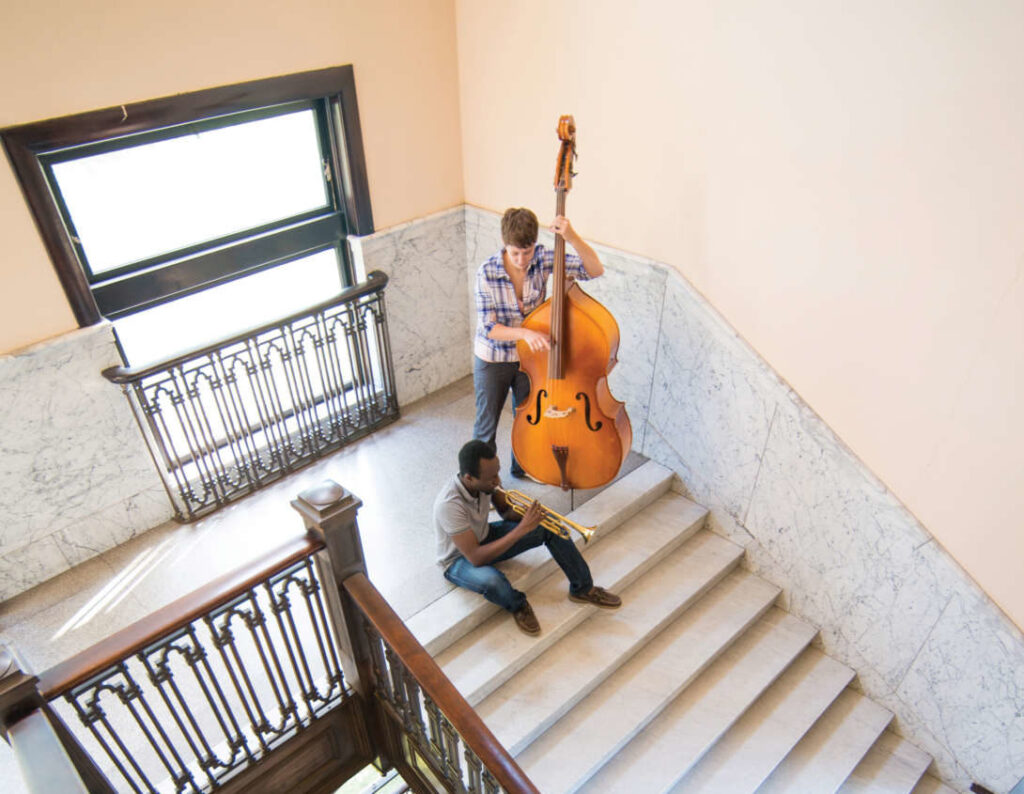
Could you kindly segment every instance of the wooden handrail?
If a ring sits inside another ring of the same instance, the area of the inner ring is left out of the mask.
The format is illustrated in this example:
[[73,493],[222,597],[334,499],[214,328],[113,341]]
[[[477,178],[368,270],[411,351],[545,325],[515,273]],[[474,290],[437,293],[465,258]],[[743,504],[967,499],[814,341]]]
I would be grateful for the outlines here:
[[215,341],[201,348],[191,349],[141,367],[128,368],[121,366],[110,367],[102,371],[102,375],[110,382],[118,384],[131,383],[147,376],[167,369],[190,359],[213,352],[224,347],[249,338],[324,310],[342,302],[351,301],[371,293],[383,290],[389,281],[388,276],[381,271],[373,271],[367,276],[367,280],[343,290],[333,297],[308,308]]
[[506,791],[512,794],[539,794],[538,790],[519,766],[508,751],[497,739],[482,720],[364,574],[356,573],[344,580],[343,585],[363,613],[416,679],[422,689],[441,710],[465,742]]
[[269,576],[324,548],[324,542],[312,532],[291,539],[253,561],[208,583],[47,670],[39,676],[39,688],[45,700],[49,701],[158,639],[204,615],[214,608],[243,593]]

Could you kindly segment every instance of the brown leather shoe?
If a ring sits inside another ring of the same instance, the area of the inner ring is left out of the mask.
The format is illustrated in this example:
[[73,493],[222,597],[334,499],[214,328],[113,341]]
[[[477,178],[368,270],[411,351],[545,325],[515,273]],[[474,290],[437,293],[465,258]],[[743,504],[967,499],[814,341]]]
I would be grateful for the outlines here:
[[532,636],[538,635],[541,630],[539,623],[531,607],[528,602],[524,602],[523,606],[513,614],[514,619],[518,628],[525,633]]
[[602,608],[611,609],[619,608],[622,602],[620,597],[600,587],[594,586],[588,591],[578,595],[570,594],[569,599],[575,602],[592,604]]

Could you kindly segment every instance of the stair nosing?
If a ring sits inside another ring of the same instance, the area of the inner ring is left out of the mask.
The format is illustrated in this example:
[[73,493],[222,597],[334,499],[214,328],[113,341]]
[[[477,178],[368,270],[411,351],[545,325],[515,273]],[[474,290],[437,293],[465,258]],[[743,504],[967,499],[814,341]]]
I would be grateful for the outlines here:
[[[678,768],[671,771],[669,779],[660,781],[657,791],[668,792],[695,766],[714,745],[742,716],[750,707],[784,672],[789,666],[808,646],[817,632],[817,628],[783,610],[776,608],[776,621],[790,621],[794,630],[799,630],[801,636],[791,640],[796,647],[787,647],[779,667],[770,671],[768,679],[758,682],[758,688],[752,693],[752,697],[736,711],[728,716],[725,723],[715,726],[713,735],[701,737],[702,745],[694,749],[692,757]],[[685,698],[702,696],[695,690],[691,690],[690,686],[697,685],[700,679],[695,679],[692,683],[678,692],[643,726],[646,740],[650,738],[648,732],[656,719],[668,719],[671,709],[686,702]],[[625,756],[619,758],[619,752],[627,748],[624,744],[615,754],[585,779],[578,782],[570,791],[579,791],[581,785],[586,785],[589,792],[595,784],[600,785],[600,775],[609,773],[615,763],[625,763]],[[730,648],[731,651],[748,636],[746,631]],[[711,673],[711,667],[707,665],[701,673],[702,677]],[[772,616],[770,611],[759,623],[769,620]],[[672,723],[664,726],[668,731],[677,724]],[[722,662],[725,653],[715,660],[716,664]],[[630,739],[631,743],[639,734],[635,734]]]
[[[631,740],[642,732],[657,716],[726,652],[754,625],[761,621],[772,609],[779,592],[778,588],[748,572],[744,572],[754,581],[769,589],[762,603],[750,613],[743,615],[741,622],[729,629],[730,633],[715,639],[716,645],[702,658],[693,660],[694,666],[667,684],[657,698],[616,735],[613,746],[603,748],[601,757],[588,762],[588,768],[580,772],[569,790],[576,790],[592,777]],[[702,599],[705,613],[688,610],[661,636],[661,642],[670,648],[683,641],[690,631],[697,631],[703,620],[711,619],[717,607]],[[644,669],[655,657],[643,659],[643,653],[648,650],[646,646],[587,697],[596,697],[603,687],[610,692],[619,692],[621,682],[613,680],[620,674],[626,680],[634,680],[637,673]],[[532,751],[535,746],[543,746],[545,740],[543,736],[521,754],[520,763],[531,777]],[[578,726],[558,722],[551,729],[561,731],[578,730]],[[715,596],[729,599],[722,591]],[[667,649],[662,648],[656,651],[662,655]],[[808,627],[811,636],[813,627]],[[660,642],[657,637],[653,644]],[[796,623],[804,623],[793,618]],[[572,719],[572,712],[567,716]]]
[[[656,567],[666,565],[665,575],[671,574],[673,568],[691,560],[685,553],[693,542],[705,537],[704,543],[713,549],[707,553],[722,555],[723,559],[703,563],[709,567],[713,564],[719,566],[692,591],[646,628],[643,633],[633,638],[628,646],[618,651],[614,658],[601,662],[601,669],[574,688],[567,696],[560,696],[556,707],[536,716],[530,721],[531,729],[523,735],[508,737],[501,723],[491,726],[492,731],[513,755],[518,754],[547,729],[593,691],[644,646],[716,586],[737,571],[744,549],[704,529],[695,534],[686,544],[682,544]],[[543,662],[546,655],[555,651],[558,646],[553,646],[507,681],[489,697],[501,694],[501,690],[508,688],[506,702],[515,697],[517,681],[529,680],[531,668]],[[616,612],[597,611],[561,641],[566,642],[575,633],[599,629],[602,621],[616,620]],[[630,588],[622,593],[624,605],[629,605]],[[592,670],[593,657],[587,659],[587,664]],[[484,720],[492,719],[482,708]],[[633,582],[631,587],[641,583]]]

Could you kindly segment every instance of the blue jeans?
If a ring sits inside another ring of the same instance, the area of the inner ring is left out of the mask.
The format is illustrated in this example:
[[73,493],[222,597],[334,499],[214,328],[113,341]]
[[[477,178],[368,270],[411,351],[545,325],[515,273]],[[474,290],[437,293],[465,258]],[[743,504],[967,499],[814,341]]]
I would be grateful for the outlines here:
[[[589,567],[572,541],[563,538],[538,526],[492,562],[509,559],[537,546],[545,545],[569,581],[570,594],[578,595],[588,591],[593,585]],[[481,594],[488,600],[511,612],[519,610],[526,603],[526,594],[513,588],[506,576],[491,564],[475,566],[461,555],[444,572],[444,577],[456,585]],[[489,524],[489,532],[481,545],[497,540],[510,532],[518,525],[518,521],[496,521]]]
[[[518,362],[487,362],[474,355],[474,381],[476,416],[473,432],[473,438],[486,441],[494,446],[497,426],[507,397],[511,389],[514,409],[529,396],[529,377],[521,370]],[[510,465],[513,474],[520,475],[523,471],[513,455]]]

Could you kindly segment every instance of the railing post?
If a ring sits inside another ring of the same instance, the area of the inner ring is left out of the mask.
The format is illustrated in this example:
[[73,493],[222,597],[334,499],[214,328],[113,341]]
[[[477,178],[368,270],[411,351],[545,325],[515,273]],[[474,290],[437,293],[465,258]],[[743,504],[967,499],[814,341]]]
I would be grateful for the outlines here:
[[13,748],[26,783],[31,792],[88,792],[92,794],[115,794],[113,787],[45,700],[38,688],[38,678],[25,670],[26,666],[9,646],[0,645],[0,734]]
[[345,579],[356,573],[367,573],[357,521],[357,513],[362,501],[335,481],[325,480],[318,485],[301,492],[290,504],[302,516],[307,530],[319,534],[325,542],[329,566],[325,564],[321,554],[316,557],[318,572],[323,582],[333,582],[333,586],[325,588],[328,607],[341,647],[345,677],[362,696],[368,730],[374,749],[383,759],[385,768],[391,766],[395,748],[374,696],[374,678],[369,640],[362,628],[363,622],[358,609],[341,585]]
[[364,683],[364,666],[360,662],[360,654],[367,656],[369,651],[360,645],[360,638],[349,628],[358,626],[343,604],[341,583],[350,575],[357,572],[366,572],[361,542],[356,519],[357,512],[362,503],[355,495],[332,480],[327,480],[302,492],[290,504],[302,517],[307,530],[320,535],[325,543],[329,566],[325,565],[322,553],[315,556],[315,563],[322,582],[334,582],[333,586],[325,587],[325,598],[329,614],[334,624],[340,647],[343,671],[346,678],[356,690],[368,696],[369,690]]
[[45,702],[37,687],[38,678],[22,669],[24,665],[16,656],[14,650],[6,646],[0,645],[0,735],[8,741],[7,728],[36,709],[44,708]]
[[357,572],[366,573],[363,551],[356,521],[356,513],[363,503],[355,495],[332,480],[326,480],[318,485],[301,492],[291,504],[302,516],[307,529],[317,531],[323,536],[331,562],[334,578],[339,585],[348,576]]

